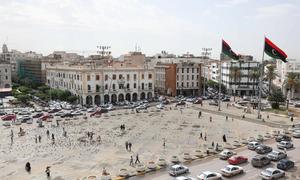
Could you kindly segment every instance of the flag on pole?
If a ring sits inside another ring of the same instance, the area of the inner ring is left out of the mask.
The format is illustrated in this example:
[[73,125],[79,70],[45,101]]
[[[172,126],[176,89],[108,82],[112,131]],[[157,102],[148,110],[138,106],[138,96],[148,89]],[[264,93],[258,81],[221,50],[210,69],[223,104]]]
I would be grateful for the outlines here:
[[222,53],[226,55],[232,59],[237,60],[239,59],[239,57],[236,53],[232,51],[231,47],[229,46],[227,42],[222,39]]
[[271,41],[266,37],[265,38],[265,43],[264,52],[271,57],[275,59],[280,59],[284,62],[286,63],[287,62],[286,57],[287,59],[287,56],[284,51],[283,51]]

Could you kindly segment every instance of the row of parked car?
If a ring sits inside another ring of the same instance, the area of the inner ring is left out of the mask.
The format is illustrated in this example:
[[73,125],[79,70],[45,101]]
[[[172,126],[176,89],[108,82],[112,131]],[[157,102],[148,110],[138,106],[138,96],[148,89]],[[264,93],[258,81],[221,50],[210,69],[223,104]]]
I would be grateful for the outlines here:
[[[262,179],[277,179],[285,176],[285,171],[289,170],[295,166],[295,163],[287,158],[286,149],[290,149],[294,147],[290,136],[283,134],[279,134],[275,139],[277,142],[277,148],[280,150],[275,150],[271,147],[263,144],[257,141],[253,141],[249,142],[247,146],[249,150],[254,150],[257,154],[251,160],[251,165],[254,167],[260,168],[264,167],[268,165],[273,161],[277,162],[276,168],[268,168],[264,170],[259,174]],[[225,167],[220,170],[220,173],[216,172],[206,171],[201,174],[197,176],[197,179],[209,180],[216,179],[222,179],[222,176],[227,177],[231,177],[239,174],[244,173],[244,169],[238,165],[248,162],[248,158],[244,156],[236,155],[236,153],[230,150],[225,149],[219,154],[219,158],[223,160],[227,160],[229,164]],[[179,180],[193,180],[196,178],[181,176],[178,175],[181,175],[189,172],[189,168],[182,165],[178,164],[172,166],[169,171],[169,174],[173,176],[179,176],[174,179]]]

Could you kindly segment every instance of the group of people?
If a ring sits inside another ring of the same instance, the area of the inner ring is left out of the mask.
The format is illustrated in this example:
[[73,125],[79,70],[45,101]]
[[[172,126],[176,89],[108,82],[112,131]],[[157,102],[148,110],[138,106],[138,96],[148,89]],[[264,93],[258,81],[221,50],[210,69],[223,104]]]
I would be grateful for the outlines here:
[[125,147],[127,151],[131,151],[132,145],[132,143],[128,141],[125,142]]
[[120,130],[123,131],[125,131],[125,124],[121,124],[120,126]]
[[130,161],[129,165],[132,166],[134,166],[134,164],[141,163],[140,162],[138,154],[136,154],[136,158],[135,163],[132,162],[134,162],[133,157],[133,156],[130,157]]
[[[29,173],[31,173],[31,166],[30,162],[27,162],[25,165],[25,170]],[[45,171],[47,178],[50,178],[50,166],[47,166]]]

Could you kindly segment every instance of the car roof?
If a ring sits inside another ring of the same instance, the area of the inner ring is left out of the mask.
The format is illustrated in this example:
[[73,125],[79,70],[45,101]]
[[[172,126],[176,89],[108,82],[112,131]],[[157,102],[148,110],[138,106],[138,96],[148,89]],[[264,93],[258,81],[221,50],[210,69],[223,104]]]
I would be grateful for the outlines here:
[[212,174],[214,172],[208,171],[204,171],[203,174],[206,175]]
[[225,167],[233,168],[234,167],[238,167],[234,165],[228,165]]
[[273,168],[267,168],[266,171],[272,171],[272,172],[278,169]]
[[181,165],[176,164],[178,165],[173,165],[172,168],[173,168],[184,167]]

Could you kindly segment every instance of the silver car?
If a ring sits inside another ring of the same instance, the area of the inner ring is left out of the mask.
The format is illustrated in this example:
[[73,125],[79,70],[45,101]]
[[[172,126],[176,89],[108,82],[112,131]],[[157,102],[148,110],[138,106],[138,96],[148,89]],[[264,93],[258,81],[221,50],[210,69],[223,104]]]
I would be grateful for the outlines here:
[[300,130],[294,130],[292,134],[293,137],[296,138],[300,138]]
[[276,161],[278,161],[287,157],[287,154],[283,152],[274,150],[267,155],[267,157],[271,160]]
[[261,146],[261,143],[254,141],[250,142],[249,142],[247,146],[249,150],[255,150],[257,146],[258,147],[260,144]]
[[224,176],[229,177],[234,176],[240,174],[242,174],[244,171],[242,167],[233,165],[227,165],[225,168],[221,169],[221,174]]
[[277,144],[277,148],[280,149],[286,149],[284,148],[288,149],[293,148],[293,145],[291,141],[282,141],[278,143]]
[[281,178],[285,176],[285,172],[281,170],[273,168],[267,168],[266,170],[262,171],[260,175],[262,178],[263,179],[268,179],[266,180],[273,179],[277,179]]
[[181,165],[174,165],[170,168],[169,173],[171,176],[177,176],[183,174],[190,172],[189,171],[188,167]]

